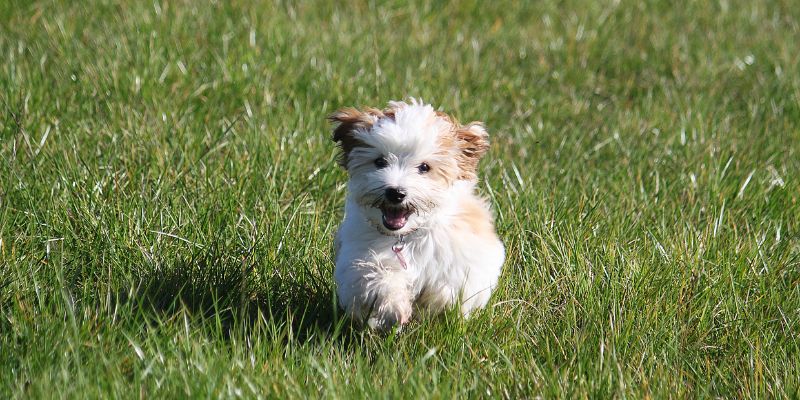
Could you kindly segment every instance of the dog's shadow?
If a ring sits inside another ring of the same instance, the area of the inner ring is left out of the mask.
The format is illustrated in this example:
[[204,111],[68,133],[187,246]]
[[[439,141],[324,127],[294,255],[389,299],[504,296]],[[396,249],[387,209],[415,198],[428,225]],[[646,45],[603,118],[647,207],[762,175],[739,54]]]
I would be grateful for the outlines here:
[[337,306],[332,283],[302,268],[303,263],[297,259],[296,268],[273,268],[268,261],[252,262],[246,256],[236,257],[211,249],[184,257],[156,262],[137,273],[135,287],[128,291],[136,300],[134,304],[146,318],[153,317],[153,321],[165,321],[182,312],[188,313],[195,321],[213,321],[213,324],[200,323],[219,332],[226,338],[239,334],[250,334],[260,329],[273,330],[277,328],[291,335],[291,339],[303,342],[317,338],[326,338],[348,343],[357,335],[358,327],[341,313]]

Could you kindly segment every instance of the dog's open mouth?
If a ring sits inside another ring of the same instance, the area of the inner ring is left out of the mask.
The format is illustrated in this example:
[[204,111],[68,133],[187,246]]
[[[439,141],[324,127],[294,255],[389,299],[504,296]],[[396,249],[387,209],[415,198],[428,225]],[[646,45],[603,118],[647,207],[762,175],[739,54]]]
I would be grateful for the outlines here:
[[412,210],[404,207],[397,207],[385,205],[380,207],[382,214],[382,221],[384,226],[388,229],[393,231],[401,229],[406,225],[408,218],[412,212]]

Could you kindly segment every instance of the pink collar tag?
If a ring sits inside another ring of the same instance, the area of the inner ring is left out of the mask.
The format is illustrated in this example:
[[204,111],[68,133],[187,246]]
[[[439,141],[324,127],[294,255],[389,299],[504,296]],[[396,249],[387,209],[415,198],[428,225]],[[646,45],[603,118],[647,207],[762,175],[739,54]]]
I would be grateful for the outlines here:
[[403,269],[408,269],[407,263],[402,253],[405,246],[404,236],[401,235],[396,243],[392,246],[392,250],[397,257]]

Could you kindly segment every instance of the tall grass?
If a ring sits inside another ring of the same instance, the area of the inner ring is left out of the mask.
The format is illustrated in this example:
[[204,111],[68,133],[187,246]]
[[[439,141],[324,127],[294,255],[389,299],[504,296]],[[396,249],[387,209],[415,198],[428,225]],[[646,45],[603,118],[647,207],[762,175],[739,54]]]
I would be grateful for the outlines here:
[[[800,182],[800,10],[792,1],[646,2],[572,0],[564,2],[357,2],[25,1],[0,3],[0,364],[0,397],[462,397],[798,397],[800,316]],[[481,166],[481,191],[492,201],[509,257],[491,306],[466,322],[452,314],[416,322],[400,335],[378,336],[358,329],[338,313],[332,279],[332,237],[342,213],[345,173],[338,168],[325,116],[343,105],[382,105],[407,96],[420,97],[464,120],[485,120],[493,145]]]

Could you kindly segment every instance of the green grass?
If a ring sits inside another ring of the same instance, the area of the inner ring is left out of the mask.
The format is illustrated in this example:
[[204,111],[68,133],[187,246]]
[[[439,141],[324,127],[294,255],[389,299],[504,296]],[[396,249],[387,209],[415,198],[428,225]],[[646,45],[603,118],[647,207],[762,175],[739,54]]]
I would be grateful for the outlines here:
[[[800,180],[800,8],[792,1],[646,2],[573,0],[517,6],[471,1],[373,4],[216,1],[78,2],[8,0],[0,8],[0,398],[99,397],[464,397],[748,397],[800,397]],[[466,322],[451,314],[411,324],[401,335],[380,336],[357,330],[336,310],[332,274],[332,237],[342,213],[345,173],[337,168],[326,115],[345,105],[379,105],[408,96],[419,96],[464,120],[484,120],[494,142],[481,167],[481,191],[492,200],[509,257],[490,307]]]

